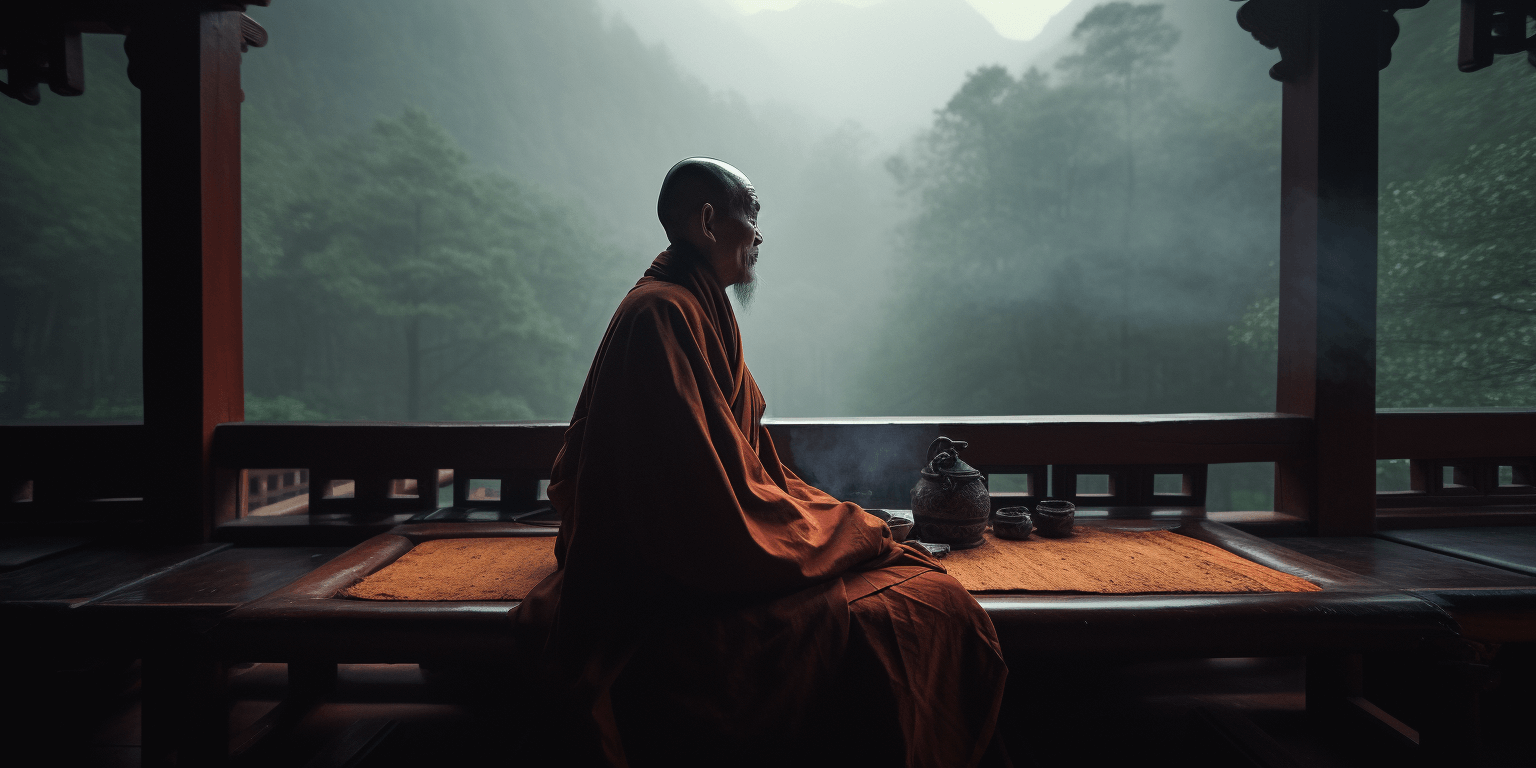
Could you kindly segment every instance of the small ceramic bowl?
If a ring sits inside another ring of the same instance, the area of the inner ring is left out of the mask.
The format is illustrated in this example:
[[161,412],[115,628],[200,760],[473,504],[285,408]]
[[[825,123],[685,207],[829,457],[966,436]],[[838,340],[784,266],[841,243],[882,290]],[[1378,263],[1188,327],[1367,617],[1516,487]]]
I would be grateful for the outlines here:
[[1032,531],[1034,526],[1029,510],[1024,507],[1006,507],[995,510],[992,515],[992,528],[994,535],[998,538],[1012,540],[1023,540],[1028,538]]
[[1057,500],[1045,500],[1038,504],[1032,517],[1036,532],[1045,537],[1058,538],[1070,536],[1075,522],[1075,505],[1069,502]]

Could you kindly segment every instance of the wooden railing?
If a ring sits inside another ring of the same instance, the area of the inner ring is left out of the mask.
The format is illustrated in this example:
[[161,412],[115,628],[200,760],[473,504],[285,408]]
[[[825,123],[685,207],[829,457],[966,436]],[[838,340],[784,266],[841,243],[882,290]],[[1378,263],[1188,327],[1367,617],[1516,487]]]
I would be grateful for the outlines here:
[[[846,499],[856,493],[877,506],[906,506],[907,492],[929,442],[940,434],[972,443],[964,457],[984,472],[1029,475],[1029,493],[998,495],[1002,503],[1026,503],[1043,489],[1048,465],[1058,496],[1101,507],[1203,507],[1206,464],[1273,461],[1303,457],[1310,429],[1309,419],[1282,414],[1252,413],[1093,417],[770,419],[764,421],[784,461],[808,480]],[[381,504],[385,483],[439,468],[452,468],[456,481],[456,503],[467,503],[467,484],[477,479],[501,481],[501,504],[532,503],[539,479],[547,478],[566,426],[562,423],[469,424],[465,423],[410,424],[390,423],[266,424],[222,424],[214,434],[214,462],[222,468],[310,466],[319,481],[344,478],[358,483],[353,499],[327,499],[313,484],[310,511],[334,512],[366,506],[378,511],[419,507],[411,503]],[[1110,493],[1101,496],[1076,493],[1078,474],[1106,474],[1110,479]],[[1182,476],[1181,493],[1155,494],[1151,482],[1153,473]]]
[[[1432,411],[1402,410],[1381,411],[1376,417],[1378,459],[1409,459],[1410,486],[1409,490],[1384,492],[1377,495],[1378,525],[1390,528],[1431,526],[1471,522],[1490,523],[1536,523],[1536,411],[1524,410],[1449,409]],[[1501,482],[1501,468],[1507,468],[1508,482]]]
[[[766,419],[765,424],[785,462],[809,480],[839,495],[859,493],[875,506],[901,506],[929,441],[940,434],[972,444],[964,458],[985,472],[1029,476],[1029,492],[1002,499],[1014,503],[1039,494],[1049,469],[1056,494],[1089,506],[1203,508],[1206,467],[1210,464],[1307,460],[1313,440],[1311,419],[1277,412],[1113,416],[795,419]],[[435,487],[440,470],[454,470],[456,501],[468,501],[470,483],[480,479],[501,481],[500,505],[533,501],[541,478],[547,478],[566,426],[561,423],[347,423],[230,423],[216,428],[211,452],[214,469],[231,492],[220,494],[223,521],[237,516],[242,470],[303,467],[309,470],[309,513],[318,514],[367,510],[377,513],[413,511],[436,505],[435,493],[400,499],[399,480],[412,479],[421,487]],[[1439,410],[1435,411],[1382,411],[1375,419],[1377,457],[1413,460],[1416,483],[1413,491],[1377,494],[1383,515],[1451,513],[1461,510],[1536,511],[1536,411]],[[10,519],[45,514],[87,516],[141,513],[144,473],[153,471],[154,460],[141,424],[0,425],[0,502]],[[1084,473],[1110,476],[1108,495],[1078,494],[1075,479]],[[1157,474],[1181,475],[1180,493],[1154,494],[1150,478]],[[336,481],[354,483],[350,496],[340,499],[325,493]],[[1511,467],[1513,484],[1497,483],[1500,466]],[[23,488],[31,488],[29,501],[15,500]],[[1441,482],[1446,465],[1458,480]]]

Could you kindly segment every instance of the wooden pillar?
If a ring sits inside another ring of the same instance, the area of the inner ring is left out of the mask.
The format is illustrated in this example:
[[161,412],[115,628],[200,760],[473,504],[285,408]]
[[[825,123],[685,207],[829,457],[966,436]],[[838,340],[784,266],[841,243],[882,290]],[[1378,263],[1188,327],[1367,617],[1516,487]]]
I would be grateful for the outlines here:
[[1360,0],[1285,3],[1289,17],[1276,26],[1285,60],[1272,73],[1283,82],[1282,151],[1282,204],[1277,411],[1314,417],[1315,457],[1276,465],[1276,511],[1309,516],[1318,535],[1366,535],[1374,531],[1375,475],[1374,441],[1377,262],[1378,74],[1385,25],[1393,23],[1377,3]]
[[127,44],[130,78],[141,89],[142,127],[144,394],[150,484],[145,492],[149,510],[165,536],[177,540],[206,540],[211,533],[216,501],[232,507],[238,475],[216,482],[209,459],[212,431],[217,423],[243,420],[243,381],[241,295],[240,108],[241,12],[205,11],[188,2],[168,2],[134,20]]

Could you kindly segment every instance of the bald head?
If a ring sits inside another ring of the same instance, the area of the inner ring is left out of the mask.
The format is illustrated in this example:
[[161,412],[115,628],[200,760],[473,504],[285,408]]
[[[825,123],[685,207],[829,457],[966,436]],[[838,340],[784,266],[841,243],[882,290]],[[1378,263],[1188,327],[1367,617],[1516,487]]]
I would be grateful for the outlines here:
[[676,244],[687,241],[688,221],[698,215],[707,202],[719,213],[734,214],[744,213],[754,205],[755,197],[751,183],[739,170],[724,162],[708,157],[693,157],[678,162],[669,170],[663,182],[658,201],[658,217],[671,243]]

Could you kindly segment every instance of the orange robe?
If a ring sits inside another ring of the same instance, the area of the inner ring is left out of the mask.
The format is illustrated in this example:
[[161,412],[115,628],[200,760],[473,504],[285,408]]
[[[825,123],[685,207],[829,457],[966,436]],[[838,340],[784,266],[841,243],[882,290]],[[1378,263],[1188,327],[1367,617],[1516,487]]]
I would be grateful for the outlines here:
[[743,360],[739,331],[731,305],[712,273],[671,252],[664,252],[622,301],[598,350],[553,470],[548,496],[563,518],[556,544],[559,569],[535,588],[516,613],[519,658],[532,659],[575,746],[561,761],[615,765],[684,764],[697,760],[739,765],[825,758],[846,764],[964,767],[979,763],[992,740],[1006,672],[992,623],[973,598],[926,553],[894,543],[884,522],[805,483],[780,462],[769,434],[759,425],[765,403]]

